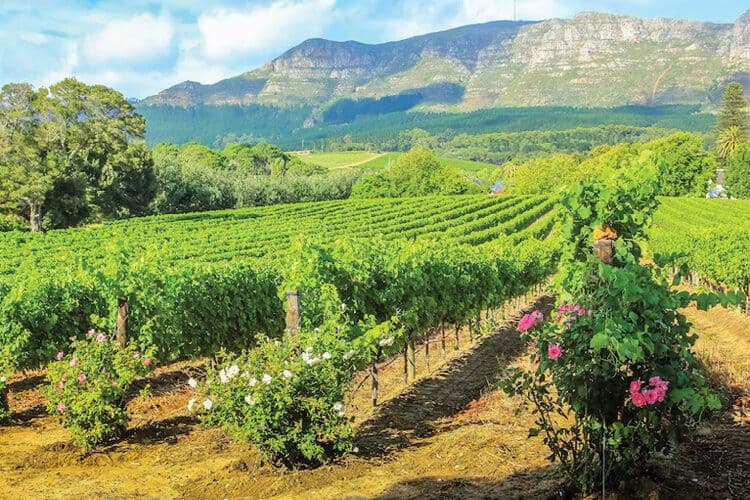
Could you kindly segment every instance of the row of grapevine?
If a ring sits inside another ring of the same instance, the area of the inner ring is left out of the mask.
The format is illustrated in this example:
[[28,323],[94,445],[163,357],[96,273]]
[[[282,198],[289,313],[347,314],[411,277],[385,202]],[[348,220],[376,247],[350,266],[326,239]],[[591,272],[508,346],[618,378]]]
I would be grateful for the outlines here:
[[260,207],[228,211],[148,217],[42,234],[16,233],[0,234],[0,281],[13,282],[13,275],[31,269],[44,269],[52,272],[74,265],[77,257],[84,256],[90,263],[100,266],[114,253],[125,252],[134,257],[149,249],[160,249],[163,265],[181,265],[184,261],[221,262],[253,261],[268,256],[276,258],[288,248],[293,238],[302,235],[323,236],[330,242],[341,236],[368,237],[375,234],[420,239],[452,239],[471,236],[481,229],[487,229],[500,223],[513,222],[484,235],[484,241],[489,241],[494,235],[514,233],[532,222],[529,218],[517,218],[535,207],[534,217],[540,217],[551,211],[552,204],[547,197],[538,197],[436,196],[389,200],[352,200]]
[[665,198],[654,218],[654,223],[649,235],[649,249],[653,255],[668,257],[675,265],[685,265],[704,283],[712,287],[727,287],[731,289],[738,289],[748,294],[750,283],[750,202],[739,200],[712,200],[681,198]]
[[[252,347],[256,333],[278,336],[284,327],[283,291],[300,288],[307,322],[320,320],[309,309],[316,303],[312,293],[333,284],[355,323],[369,316],[382,322],[398,315],[400,325],[412,333],[444,321],[461,324],[485,307],[495,306],[539,283],[549,273],[551,247],[537,243],[513,247],[521,241],[546,236],[551,228],[551,201],[543,197],[499,198],[467,196],[315,203],[214,213],[147,218],[41,235],[10,234],[1,239],[0,246],[15,251],[5,264],[5,285],[0,281],[0,345],[12,346],[22,366],[41,366],[74,333],[81,335],[91,326],[111,331],[118,298],[127,298],[130,308],[130,331],[142,346],[157,345],[163,361],[211,354],[223,347],[232,350]],[[460,243],[487,243],[473,249]]]

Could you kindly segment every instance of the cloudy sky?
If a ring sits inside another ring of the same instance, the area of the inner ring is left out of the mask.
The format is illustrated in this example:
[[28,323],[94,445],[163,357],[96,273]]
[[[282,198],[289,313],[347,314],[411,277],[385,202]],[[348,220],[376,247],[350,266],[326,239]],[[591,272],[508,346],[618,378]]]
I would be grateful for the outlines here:
[[[0,82],[27,81],[37,85],[47,85],[68,76],[74,76],[88,83],[101,83],[115,87],[130,97],[145,97],[174,84],[188,79],[208,83],[254,68],[307,38],[318,37],[374,43],[398,39],[465,24],[513,18],[513,0],[168,0],[160,2],[145,0],[0,0]],[[646,17],[677,17],[719,22],[734,22],[746,7],[736,0],[688,1],[666,0],[518,0],[518,19],[537,19],[572,16],[579,11],[615,12]]]

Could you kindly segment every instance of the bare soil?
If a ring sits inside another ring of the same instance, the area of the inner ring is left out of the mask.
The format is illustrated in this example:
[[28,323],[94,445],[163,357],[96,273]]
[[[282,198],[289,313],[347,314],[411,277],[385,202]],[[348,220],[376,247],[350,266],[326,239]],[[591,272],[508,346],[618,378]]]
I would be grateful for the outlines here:
[[[358,454],[317,469],[288,470],[260,464],[253,446],[233,442],[219,430],[203,427],[185,408],[191,393],[184,381],[201,371],[201,361],[163,367],[137,388],[129,405],[131,421],[126,437],[90,454],[81,454],[70,442],[69,434],[46,412],[36,387],[44,381],[41,372],[18,376],[10,384],[13,421],[0,428],[0,498],[272,498],[550,498],[559,496],[560,485],[540,438],[526,438],[533,415],[519,410],[520,402],[495,389],[502,367],[523,364],[523,349],[514,327],[521,312],[517,311],[491,333],[470,344],[464,331],[458,351],[449,335],[448,352],[443,357],[438,340],[431,344],[431,372],[426,369],[424,350],[418,352],[419,375],[416,381],[405,387],[401,360],[381,365],[381,403],[374,411],[369,404],[369,382],[365,381],[350,405],[358,420]],[[706,314],[689,308],[686,312],[700,338],[698,348],[714,384],[726,396],[726,409],[704,424],[697,435],[672,456],[655,460],[645,476],[622,486],[611,498],[750,498],[750,379],[750,319],[735,311],[716,309]],[[550,306],[550,297],[543,297],[525,309]],[[151,396],[147,397],[138,394],[149,383]]]

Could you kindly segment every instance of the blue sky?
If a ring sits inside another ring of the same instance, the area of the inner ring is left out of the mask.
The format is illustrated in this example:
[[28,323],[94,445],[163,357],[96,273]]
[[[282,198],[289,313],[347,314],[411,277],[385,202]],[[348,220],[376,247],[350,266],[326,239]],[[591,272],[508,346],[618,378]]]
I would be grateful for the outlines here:
[[[174,84],[188,79],[209,83],[253,69],[307,38],[316,37],[377,43],[467,24],[513,17],[513,0],[256,0],[252,1],[170,0],[160,2],[145,0],[1,0],[0,5],[0,82],[27,81],[37,85],[47,85],[68,76],[74,76],[88,83],[101,83],[115,87],[130,97],[145,97]],[[647,17],[675,17],[725,23],[731,23],[750,6],[734,0],[691,1],[653,0],[588,1],[584,0],[518,0],[518,18],[523,19],[566,18],[582,11],[612,12]]]

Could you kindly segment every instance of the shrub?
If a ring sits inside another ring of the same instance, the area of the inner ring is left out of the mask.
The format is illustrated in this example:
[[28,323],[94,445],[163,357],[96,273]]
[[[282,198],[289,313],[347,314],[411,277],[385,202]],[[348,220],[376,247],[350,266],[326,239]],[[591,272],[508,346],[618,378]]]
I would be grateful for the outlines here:
[[87,452],[103,441],[123,435],[128,421],[126,406],[128,392],[135,378],[144,375],[154,367],[153,348],[140,353],[132,341],[123,347],[104,333],[90,330],[86,339],[71,341],[69,353],[59,351],[48,368],[47,379],[49,385],[42,390],[50,413],[58,416],[65,427],[69,428],[73,436],[74,443]]
[[[532,435],[541,434],[552,452],[551,459],[560,461],[562,470],[570,484],[586,493],[595,488],[602,476],[607,484],[616,484],[620,479],[637,474],[656,452],[668,452],[673,440],[684,437],[708,411],[720,407],[719,399],[709,391],[698,359],[691,349],[697,337],[690,335],[690,324],[678,310],[699,297],[686,292],[674,293],[657,269],[639,264],[640,250],[635,240],[643,235],[643,229],[655,207],[656,182],[653,170],[643,167],[629,171],[621,171],[617,177],[580,185],[561,196],[562,232],[566,237],[557,289],[562,302],[555,313],[546,320],[539,311],[523,318],[517,327],[531,347],[532,371],[517,371],[508,379],[505,389],[512,394],[521,394],[535,407],[538,417]],[[595,229],[599,237],[606,235],[614,244],[614,258],[610,266],[592,253]]]
[[9,347],[5,346],[0,349],[0,421],[4,420],[11,415],[8,404],[7,391],[7,381],[14,371],[16,366],[15,359],[16,359]]
[[[290,466],[298,464],[317,465],[353,450],[351,418],[346,413],[346,396],[356,372],[381,354],[396,349],[402,332],[394,332],[388,322],[375,326],[372,320],[353,326],[349,325],[340,303],[336,302],[337,313],[332,312],[319,328],[303,332],[286,342],[259,336],[256,349],[239,355],[222,355],[220,363],[209,369],[206,381],[197,389],[202,397],[190,400],[189,410],[202,412],[205,424],[223,426],[235,439],[255,444],[265,460]],[[325,294],[333,300],[336,294],[332,287],[326,286]],[[189,385],[196,387],[196,382],[191,380]]]

